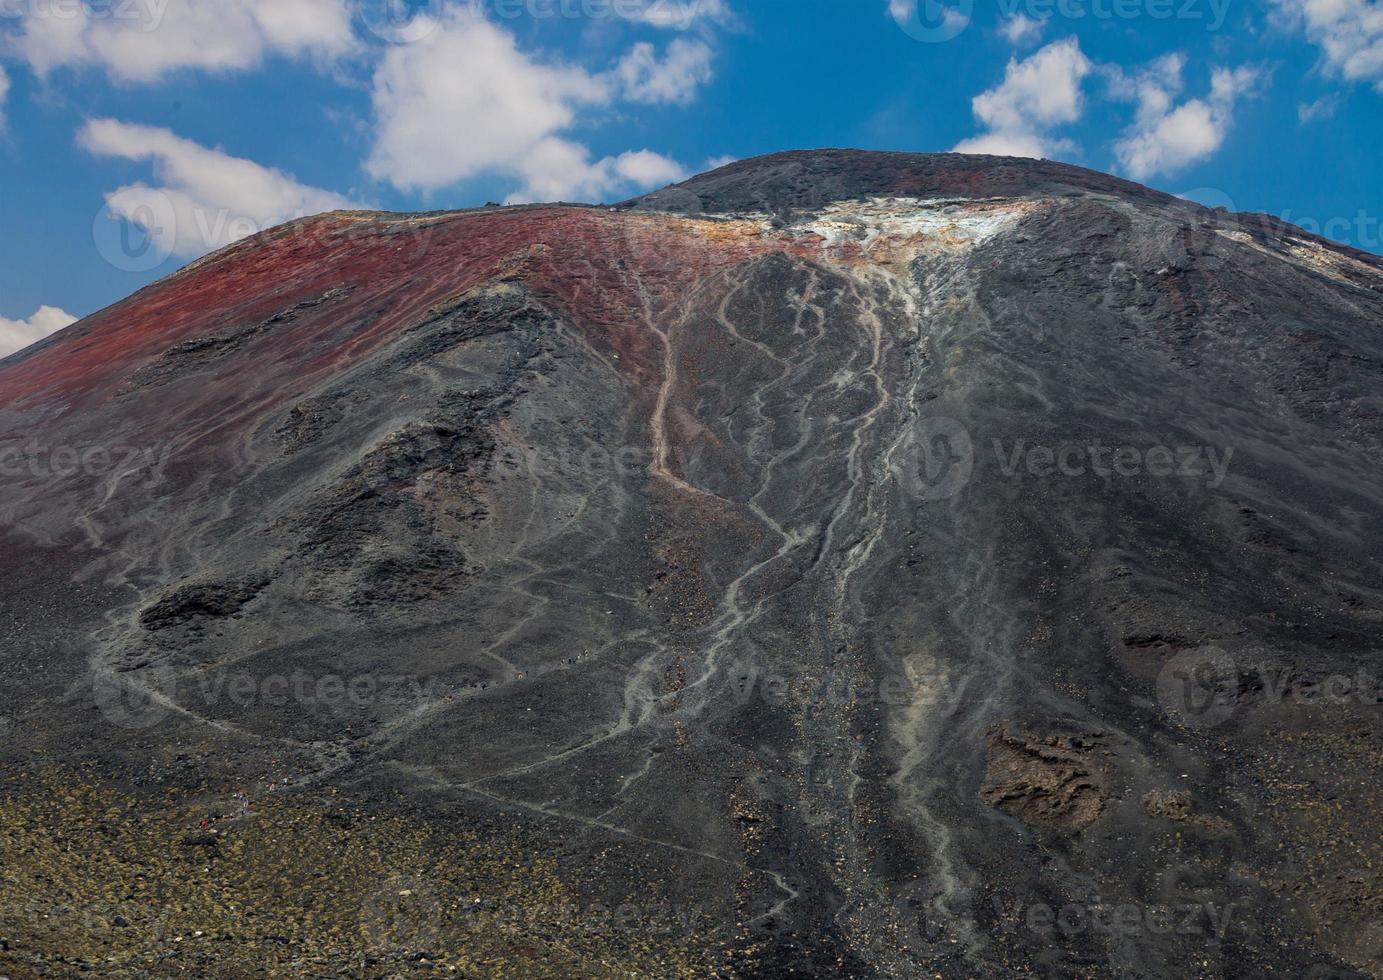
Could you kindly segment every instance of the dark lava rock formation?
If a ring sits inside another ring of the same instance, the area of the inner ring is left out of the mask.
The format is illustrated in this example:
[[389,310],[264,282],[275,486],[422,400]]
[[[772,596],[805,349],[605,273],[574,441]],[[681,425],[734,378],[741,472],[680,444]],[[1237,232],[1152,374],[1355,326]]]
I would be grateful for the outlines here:
[[819,151],[747,160],[614,208],[544,206],[416,215],[338,213],[302,220],[234,245],[1,363],[0,645],[0,975],[326,975],[884,977],[1340,977],[1383,974],[1383,756],[1377,676],[1383,625],[1383,262],[1265,217],[1217,212],[1072,166],[1015,159]]

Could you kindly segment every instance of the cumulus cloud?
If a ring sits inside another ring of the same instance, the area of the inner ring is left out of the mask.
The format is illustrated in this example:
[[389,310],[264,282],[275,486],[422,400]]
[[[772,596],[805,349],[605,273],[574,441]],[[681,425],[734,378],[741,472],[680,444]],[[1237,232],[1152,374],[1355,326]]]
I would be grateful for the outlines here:
[[956,145],[953,152],[1037,158],[1047,158],[1054,152],[1070,148],[1070,141],[1055,140],[1035,134],[1015,131],[1000,131],[987,133],[967,139]]
[[6,357],[77,321],[77,317],[71,315],[58,308],[43,304],[28,320],[12,320],[0,317],[0,357]]
[[90,120],[79,133],[78,143],[92,154],[151,162],[159,186],[137,183],[121,187],[105,196],[110,212],[141,227],[160,248],[182,257],[198,256],[285,221],[320,212],[357,206],[338,194],[304,185],[286,173],[180,138],[167,129],[131,124],[112,119]]
[[1160,59],[1131,79],[1115,76],[1115,94],[1130,96],[1137,101],[1135,122],[1114,146],[1116,157],[1125,172],[1135,179],[1174,174],[1208,157],[1220,148],[1232,124],[1236,103],[1262,80],[1262,72],[1253,66],[1214,69],[1209,94],[1203,98],[1192,98],[1178,104],[1176,100],[1183,87],[1182,74],[1185,64],[1183,56],[1173,54]]
[[1383,5],[1375,0],[1274,0],[1278,10],[1292,24],[1302,29],[1310,40],[1321,48],[1327,66],[1347,80],[1371,83],[1379,92],[1383,92]]
[[975,97],[972,103],[973,114],[988,131],[955,146],[956,152],[1004,154],[1039,157],[1071,149],[1069,141],[1054,138],[1049,133],[1054,127],[1079,120],[1084,110],[1083,81],[1093,68],[1074,37],[1047,45],[1025,59],[1010,58],[1003,82]]
[[632,101],[649,104],[688,104],[695,98],[697,89],[712,78],[712,51],[705,41],[678,39],[669,44],[665,57],[659,60],[653,45],[645,42],[635,44],[621,60],[615,71],[625,97]]
[[10,86],[9,78],[3,66],[0,66],[0,132],[4,132],[6,127],[5,106]]
[[1000,26],[1000,32],[1013,46],[1024,46],[1035,42],[1040,39],[1046,25],[1045,19],[1036,19],[1029,17],[1024,13],[1018,12],[1006,19]]
[[22,5],[25,12],[10,47],[42,77],[61,67],[101,66],[116,81],[149,84],[178,69],[229,71],[253,68],[270,55],[338,57],[356,48],[348,0],[124,0],[94,8],[82,3]]
[[509,204],[562,200],[604,200],[622,188],[659,186],[679,181],[688,176],[678,164],[652,151],[633,151],[591,162],[588,148],[571,141],[553,137],[536,143],[519,164],[518,171],[524,181],[522,189],[507,198]]
[[[544,63],[519,49],[513,35],[473,13],[455,8],[430,27],[422,41],[387,51],[374,74],[372,100],[377,123],[376,140],[366,166],[371,174],[407,191],[433,191],[485,173],[516,177],[522,182],[511,201],[599,199],[623,189],[652,186],[682,172],[675,162],[646,150],[593,160],[587,147],[562,135],[574,126],[582,109],[607,106],[621,94],[621,72],[593,74],[579,67]],[[672,90],[646,72],[633,71],[631,78],[645,85],[644,93],[651,100]]]
[[618,178],[640,187],[659,186],[684,180],[688,175],[681,166],[661,155],[647,150],[624,153],[613,159],[612,165]]

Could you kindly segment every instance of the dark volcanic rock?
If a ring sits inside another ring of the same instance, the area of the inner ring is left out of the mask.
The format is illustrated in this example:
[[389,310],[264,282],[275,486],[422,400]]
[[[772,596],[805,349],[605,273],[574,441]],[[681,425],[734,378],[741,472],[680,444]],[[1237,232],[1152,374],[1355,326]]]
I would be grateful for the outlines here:
[[267,585],[267,580],[250,582],[220,583],[206,583],[181,587],[159,600],[140,614],[140,622],[146,630],[157,631],[184,624],[202,617],[219,619],[235,615]]
[[[25,975],[61,951],[135,976],[166,960],[203,975],[393,973],[426,960],[470,976],[1350,976],[1383,973],[1383,747],[1377,677],[1382,624],[1383,262],[1264,217],[1216,212],[1101,174],[1043,161],[827,150],[747,160],[614,208],[535,207],[405,216],[348,212],[305,219],[230,247],[0,364],[0,484],[4,799],[0,814],[0,974]],[[67,928],[74,903],[129,928]]]
[[924,154],[826,149],[785,152],[739,161],[627,202],[623,207],[688,214],[746,212],[777,214],[793,210],[808,210],[835,202],[890,196],[924,199],[953,198],[970,199],[1101,194],[1189,211],[1193,208],[1178,198],[1099,172],[1046,160],[953,154]]
[[990,735],[987,773],[981,796],[989,805],[1010,811],[1033,824],[1050,826],[1067,831],[1078,831],[1096,821],[1105,807],[1107,795],[1095,763],[1089,757],[1095,746],[1088,740],[1059,736],[1049,736],[1042,739],[1015,737],[1003,731]]

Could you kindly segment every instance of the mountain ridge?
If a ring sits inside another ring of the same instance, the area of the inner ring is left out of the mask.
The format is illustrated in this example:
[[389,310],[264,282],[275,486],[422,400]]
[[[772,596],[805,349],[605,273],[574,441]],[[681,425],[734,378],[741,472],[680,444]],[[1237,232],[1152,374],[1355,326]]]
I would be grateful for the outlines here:
[[[37,911],[5,922],[0,972],[30,973],[55,951],[120,976],[173,954],[226,976],[310,968],[388,975],[420,957],[475,974],[553,976],[1359,976],[1383,973],[1377,926],[1383,732],[1367,677],[1378,665],[1383,538],[1381,264],[1256,219],[1244,219],[1048,162],[814,151],[739,163],[616,207],[536,206],[379,217],[346,212],[303,219],[228,247],[0,364],[0,596],[7,614],[0,752],[0,907]],[[141,927],[60,933],[72,880],[115,915]],[[166,929],[127,886],[152,868],[165,884]],[[557,907],[629,909],[631,926],[554,913]],[[1044,174],[1034,194],[994,194],[1029,172]],[[283,895],[336,895],[328,910]]]

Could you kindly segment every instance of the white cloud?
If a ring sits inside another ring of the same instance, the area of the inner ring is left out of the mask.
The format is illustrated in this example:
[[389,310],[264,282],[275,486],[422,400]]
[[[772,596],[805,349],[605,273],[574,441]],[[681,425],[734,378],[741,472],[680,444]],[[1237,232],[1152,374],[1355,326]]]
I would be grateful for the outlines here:
[[519,50],[513,36],[481,17],[457,8],[434,24],[419,43],[391,48],[377,68],[373,82],[373,102],[377,123],[376,141],[366,167],[373,175],[409,192],[435,190],[483,174],[509,175],[523,182],[511,201],[599,199],[625,188],[646,188],[682,171],[676,163],[645,150],[591,162],[588,148],[561,135],[575,125],[581,108],[608,106],[620,92],[618,73],[596,75],[577,67],[543,63]]
[[[579,68],[541,65],[519,51],[513,36],[481,18],[457,12],[430,31],[424,41],[390,50],[376,71],[373,84],[373,102],[379,125],[376,143],[367,166],[371,173],[405,190],[432,190],[484,172],[516,170],[523,162],[542,168],[532,157],[536,148],[549,159],[559,153],[549,135],[573,126],[579,106],[606,104],[612,96],[610,83]],[[570,152],[561,152],[571,162]]]
[[660,186],[684,180],[688,175],[681,166],[659,154],[645,150],[624,153],[614,159],[614,170],[620,178],[641,187]]
[[1036,157],[1073,149],[1069,141],[1052,138],[1048,131],[1057,126],[1078,121],[1084,110],[1083,81],[1093,68],[1074,37],[1047,45],[1024,60],[1009,59],[1003,83],[973,98],[972,105],[975,116],[989,131],[976,137],[963,141],[955,147],[956,152],[1009,154]]
[[1370,82],[1379,92],[1383,92],[1383,5],[1375,0],[1273,0],[1290,22],[1302,28],[1310,40],[1321,48],[1327,65],[1346,80]]
[[657,27],[685,30],[702,21],[727,22],[730,17],[730,10],[725,0],[647,0],[636,9],[628,9],[632,6],[627,3],[616,3],[614,9],[628,19]]
[[649,104],[667,103],[685,105],[694,100],[698,88],[712,79],[712,51],[704,41],[677,39],[668,46],[665,58],[660,61],[652,44],[642,42],[634,45],[618,64],[616,73],[625,97],[632,101]]
[[1212,73],[1210,94],[1204,98],[1192,98],[1178,105],[1175,101],[1183,86],[1182,73],[1185,62],[1181,55],[1169,55],[1155,62],[1132,80],[1116,77],[1115,94],[1136,98],[1138,106],[1134,123],[1113,148],[1119,163],[1132,178],[1142,180],[1159,174],[1170,175],[1206,158],[1220,148],[1232,123],[1236,103],[1262,80],[1262,74],[1256,67],[1244,66],[1234,69],[1219,68]]
[[254,68],[270,55],[336,58],[356,48],[348,0],[123,0],[91,7],[81,3],[29,3],[18,32],[12,36],[10,47],[42,77],[61,67],[100,66],[114,79],[122,82],[151,83],[178,69],[228,71]]
[[45,305],[41,306],[28,320],[12,320],[0,317],[0,357],[5,357],[18,351],[77,321],[77,317],[73,316],[58,308]]
[[0,66],[0,132],[4,132],[6,128],[6,119],[4,110],[10,86],[9,78],[3,66]]
[[90,120],[78,134],[79,144],[93,154],[150,162],[161,187],[139,183],[121,187],[107,195],[106,202],[111,212],[142,227],[163,250],[184,257],[197,256],[285,221],[310,214],[356,206],[340,195],[301,184],[290,175],[186,140],[165,129],[130,124],[111,119]]
[[1032,18],[1023,13],[1019,12],[1014,14],[1002,23],[999,31],[1013,46],[1024,46],[1035,42],[1040,38],[1046,27],[1046,20]]
[[967,139],[956,145],[953,152],[1037,158],[1045,158],[1056,152],[1072,148],[1073,144],[1064,140],[1056,140],[1030,133],[1012,132],[991,132]]
[[687,175],[681,166],[665,157],[647,150],[630,152],[591,163],[588,149],[572,141],[551,137],[538,142],[519,164],[518,171],[524,180],[523,188],[506,199],[509,204],[565,200],[603,200],[627,187],[645,188],[664,185],[685,179]]
[[1328,120],[1333,118],[1338,108],[1339,97],[1333,94],[1324,96],[1309,103],[1299,104],[1298,109],[1299,122],[1303,125],[1318,121]]

